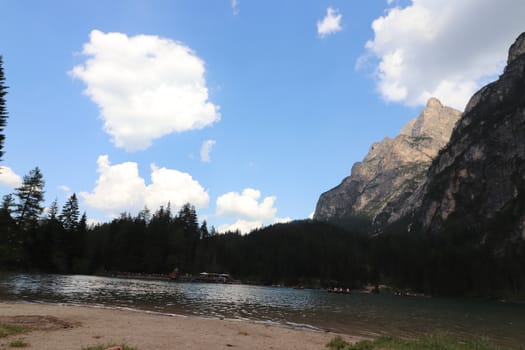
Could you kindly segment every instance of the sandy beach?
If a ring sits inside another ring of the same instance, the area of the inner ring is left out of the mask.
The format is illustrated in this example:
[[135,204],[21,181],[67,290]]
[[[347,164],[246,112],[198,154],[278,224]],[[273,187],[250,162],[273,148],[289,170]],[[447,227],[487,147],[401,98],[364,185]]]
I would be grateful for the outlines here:
[[11,303],[0,302],[0,323],[14,323],[27,325],[33,329],[31,332],[0,339],[0,349],[8,348],[8,343],[15,339],[21,339],[30,344],[30,349],[53,350],[80,350],[84,347],[102,344],[111,344],[120,345],[124,343],[142,350],[203,349],[325,349],[325,345],[336,335],[332,333],[288,328],[245,321],[210,319],[195,317],[171,316],[128,310],[118,310],[80,306],[45,304]]

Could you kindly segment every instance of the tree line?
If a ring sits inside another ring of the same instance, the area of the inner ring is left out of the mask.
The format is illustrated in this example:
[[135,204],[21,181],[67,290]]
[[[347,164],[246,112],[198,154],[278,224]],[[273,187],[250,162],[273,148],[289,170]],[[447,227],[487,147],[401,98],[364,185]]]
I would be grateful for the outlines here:
[[466,231],[459,226],[450,225],[445,232],[438,235],[429,235],[414,228],[407,230],[410,220],[399,221],[378,235],[370,234],[370,224],[363,218],[349,218],[343,222],[333,223],[306,220],[274,225],[242,235],[238,232],[218,234],[213,227],[209,231],[206,221],[200,223],[195,208],[187,203],[174,214],[169,204],[154,211],[145,208],[136,215],[124,213],[110,222],[89,226],[86,222],[86,214],[80,214],[76,195],[72,194],[60,210],[56,200],[44,212],[44,179],[39,169],[35,168],[24,178],[23,183],[15,192],[4,196],[0,210],[0,266],[6,270],[82,274],[102,274],[114,271],[153,274],[167,274],[175,269],[182,273],[194,274],[202,271],[228,273],[246,282],[274,285],[359,288],[365,285],[386,285],[396,288],[437,295],[462,295],[492,297],[523,297],[525,290],[525,243],[521,240],[502,245],[499,231],[485,233],[485,243],[481,244],[480,233]]
[[169,204],[152,212],[147,207],[134,216],[125,212],[110,222],[87,226],[85,213],[80,215],[77,196],[73,193],[60,210],[56,199],[44,212],[44,179],[38,167],[23,178],[23,184],[12,194],[4,195],[0,212],[0,264],[4,269],[41,272],[90,274],[116,271],[153,274],[166,274],[176,269],[183,273],[194,274],[202,271],[231,273],[238,278],[256,283],[271,284],[343,285],[355,288],[367,281],[367,259],[366,254],[368,241],[363,233],[350,234],[335,225],[311,221],[301,221],[289,224],[275,225],[244,236],[237,232],[218,234],[214,228],[208,229],[206,221],[200,223],[195,209],[191,204],[186,204],[174,214]]

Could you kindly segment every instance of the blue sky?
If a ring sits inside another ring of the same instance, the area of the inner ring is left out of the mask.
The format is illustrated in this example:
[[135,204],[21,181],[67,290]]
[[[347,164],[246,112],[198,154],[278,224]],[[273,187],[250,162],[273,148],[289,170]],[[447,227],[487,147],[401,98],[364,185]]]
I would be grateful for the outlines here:
[[57,1],[1,0],[0,45],[9,92],[7,102],[9,116],[0,184],[0,195],[11,193],[25,173],[39,165],[46,180],[46,206],[56,198],[61,206],[73,191],[79,196],[81,208],[92,221],[106,221],[126,210],[134,214],[146,205],[152,210],[169,201],[176,211],[186,200],[195,204],[200,218],[220,229],[238,228],[244,231],[262,225],[310,216],[320,195],[349,175],[352,164],[362,159],[372,143],[397,134],[405,123],[419,114],[429,96],[436,96],[444,103],[461,110],[474,91],[501,73],[509,45],[524,30],[525,4],[522,0],[483,1],[475,0],[352,1],[348,0],[316,1],[194,0],[174,1]]

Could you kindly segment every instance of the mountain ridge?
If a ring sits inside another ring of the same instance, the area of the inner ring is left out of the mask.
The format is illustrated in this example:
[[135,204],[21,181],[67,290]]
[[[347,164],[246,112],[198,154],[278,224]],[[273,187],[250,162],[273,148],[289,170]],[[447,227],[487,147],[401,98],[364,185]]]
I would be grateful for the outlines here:
[[445,145],[449,138],[453,128],[461,113],[450,107],[443,106],[437,98],[430,98],[419,116],[409,121],[401,130],[399,135],[394,138],[385,137],[382,141],[372,144],[368,153],[362,161],[356,163],[352,166],[351,175],[347,177],[337,186],[321,195],[317,204],[314,216],[315,220],[341,220],[353,216],[361,216],[373,221],[375,227],[380,227],[390,222],[394,221],[416,205],[413,201],[420,198],[414,196],[418,191],[424,179],[424,175],[438,151]]
[[449,143],[436,158],[429,169],[422,199],[422,204],[417,217],[424,230],[436,233],[447,229],[452,226],[462,230],[484,234],[505,228],[507,237],[525,237],[525,37],[523,32],[509,49],[507,65],[501,76],[495,81],[485,86],[472,96],[452,135]]

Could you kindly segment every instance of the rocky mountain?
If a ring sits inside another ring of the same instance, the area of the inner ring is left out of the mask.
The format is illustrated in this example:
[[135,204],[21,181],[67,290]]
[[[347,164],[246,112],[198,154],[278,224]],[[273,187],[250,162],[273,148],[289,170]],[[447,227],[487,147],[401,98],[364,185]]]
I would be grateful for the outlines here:
[[447,144],[454,126],[462,113],[449,107],[445,107],[436,98],[431,98],[420,115],[406,124],[396,138],[386,138],[380,142],[372,145],[364,160],[353,165],[350,176],[344,179],[340,185],[322,194],[317,204],[313,219],[322,220],[343,220],[352,216],[361,216],[372,220],[375,226],[380,227],[389,222],[394,221],[417,205],[421,199],[420,192],[425,179],[425,174],[439,150]]
[[431,232],[459,229],[464,232],[504,234],[506,239],[525,238],[525,33],[522,33],[510,48],[506,68],[498,80],[484,87],[473,96],[452,135],[449,143],[439,154],[430,167],[423,190],[423,196],[420,211],[417,216],[424,229]]

